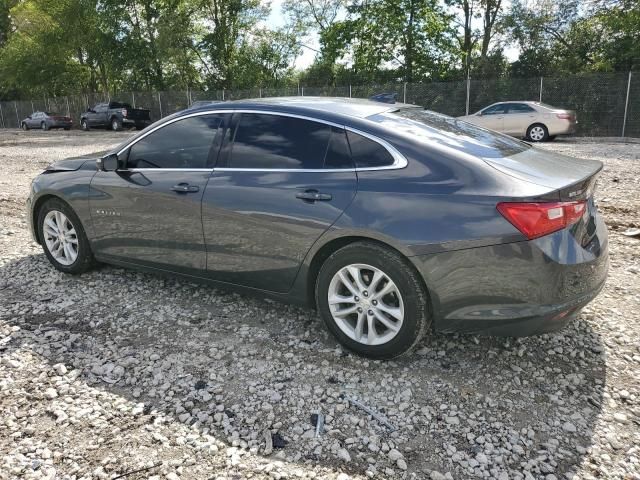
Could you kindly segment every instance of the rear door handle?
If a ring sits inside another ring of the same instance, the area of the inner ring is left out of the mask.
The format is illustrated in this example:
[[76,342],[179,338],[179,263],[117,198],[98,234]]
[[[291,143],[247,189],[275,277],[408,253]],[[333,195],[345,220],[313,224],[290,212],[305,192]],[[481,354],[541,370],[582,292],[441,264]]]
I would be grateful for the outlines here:
[[332,194],[321,193],[316,190],[307,190],[305,191],[296,193],[296,198],[300,199],[307,202],[312,203],[316,201],[328,201],[332,200]]
[[199,191],[199,187],[195,185],[190,185],[187,183],[180,183],[171,187],[171,190],[180,193],[194,193]]

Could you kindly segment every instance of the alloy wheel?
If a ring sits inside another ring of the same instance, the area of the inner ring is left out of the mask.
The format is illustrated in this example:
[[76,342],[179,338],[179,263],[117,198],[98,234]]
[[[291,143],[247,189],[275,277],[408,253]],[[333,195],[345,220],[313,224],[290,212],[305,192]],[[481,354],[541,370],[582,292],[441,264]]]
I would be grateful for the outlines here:
[[351,339],[366,345],[379,345],[387,343],[395,337],[401,329],[404,319],[404,303],[399,289],[390,277],[378,268],[365,264],[352,264],[341,268],[333,277],[328,288],[328,302],[332,317],[339,328]]
[[62,265],[68,266],[74,263],[78,257],[79,249],[78,237],[75,228],[67,216],[61,212],[56,210],[51,210],[46,214],[43,224],[43,233],[45,244],[49,252],[56,261]]

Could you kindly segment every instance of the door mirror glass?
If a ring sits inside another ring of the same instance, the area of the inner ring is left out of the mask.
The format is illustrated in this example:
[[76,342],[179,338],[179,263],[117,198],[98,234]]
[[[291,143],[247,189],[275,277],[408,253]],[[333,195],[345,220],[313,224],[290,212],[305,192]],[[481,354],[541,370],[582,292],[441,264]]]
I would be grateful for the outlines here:
[[98,169],[107,172],[112,171],[116,171],[119,167],[119,160],[117,154],[113,153],[106,156],[102,158],[97,160]]

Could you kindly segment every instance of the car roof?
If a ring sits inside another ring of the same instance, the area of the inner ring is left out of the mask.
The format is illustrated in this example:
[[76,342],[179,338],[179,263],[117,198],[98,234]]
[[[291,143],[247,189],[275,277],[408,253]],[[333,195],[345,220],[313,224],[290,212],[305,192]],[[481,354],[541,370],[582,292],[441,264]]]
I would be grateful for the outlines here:
[[[400,103],[391,104],[378,102],[365,99],[329,97],[312,97],[294,96],[292,97],[274,97],[254,99],[238,100],[215,104],[215,108],[226,109],[261,108],[278,107],[288,111],[295,110],[307,111],[313,110],[329,114],[334,114],[358,118],[364,118],[374,115],[407,107],[416,107],[412,105]],[[212,104],[191,109],[191,112],[201,110],[212,109]]]

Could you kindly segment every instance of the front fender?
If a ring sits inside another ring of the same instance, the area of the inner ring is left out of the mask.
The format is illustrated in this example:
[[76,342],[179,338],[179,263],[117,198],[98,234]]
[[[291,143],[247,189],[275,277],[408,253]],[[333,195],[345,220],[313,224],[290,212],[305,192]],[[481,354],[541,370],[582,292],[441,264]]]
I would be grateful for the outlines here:
[[32,181],[30,194],[26,203],[28,223],[34,241],[39,242],[37,234],[38,229],[36,224],[38,213],[40,208],[48,198],[56,197],[67,203],[78,216],[90,242],[94,235],[93,227],[89,210],[89,197],[91,180],[95,174],[96,170],[82,168],[72,171],[52,171],[41,174]]

